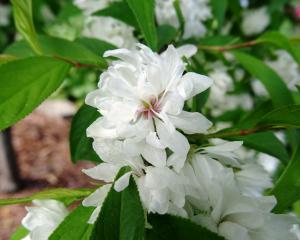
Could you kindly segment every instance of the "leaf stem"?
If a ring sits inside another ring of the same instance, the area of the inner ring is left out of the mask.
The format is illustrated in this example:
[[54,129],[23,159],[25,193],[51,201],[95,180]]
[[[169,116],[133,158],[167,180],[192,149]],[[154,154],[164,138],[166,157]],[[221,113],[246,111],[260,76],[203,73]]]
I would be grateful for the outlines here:
[[231,45],[223,46],[215,46],[203,45],[199,45],[198,48],[201,49],[205,50],[221,52],[228,51],[236,49],[249,47],[263,43],[260,41],[252,40],[254,41],[250,41],[242,43],[235,44]]
[[90,64],[82,63],[71,60],[67,58],[62,57],[57,55],[54,55],[53,58],[64,61],[72,65],[77,68],[86,67],[90,67],[94,68],[103,69],[105,68],[105,66],[96,64]]

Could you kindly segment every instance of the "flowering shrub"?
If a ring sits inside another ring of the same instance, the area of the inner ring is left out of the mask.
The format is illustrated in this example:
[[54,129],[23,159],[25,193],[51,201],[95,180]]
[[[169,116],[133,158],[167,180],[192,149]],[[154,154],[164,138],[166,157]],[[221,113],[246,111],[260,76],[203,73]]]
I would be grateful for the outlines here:
[[[300,96],[299,92],[300,72],[299,38],[294,35],[299,29],[299,3],[287,1],[270,1],[265,6],[257,1],[197,0],[101,0],[77,0],[71,3],[62,1],[58,16],[46,22],[43,35],[35,30],[32,1],[12,0],[13,16],[21,39],[8,46],[0,57],[0,108],[1,112],[0,129],[5,129],[23,118],[54,92],[67,79],[70,83],[76,74],[84,78],[89,73],[100,75],[98,85],[85,96],[85,102],[73,118],[70,136],[71,161],[88,160],[94,162],[94,167],[82,170],[97,185],[92,189],[50,189],[25,198],[0,200],[0,205],[32,202],[34,206],[26,208],[28,213],[12,239],[41,240],[75,239],[140,240],[178,239],[229,240],[300,240],[299,200],[300,136]],[[68,208],[74,203],[78,203],[73,211]]]

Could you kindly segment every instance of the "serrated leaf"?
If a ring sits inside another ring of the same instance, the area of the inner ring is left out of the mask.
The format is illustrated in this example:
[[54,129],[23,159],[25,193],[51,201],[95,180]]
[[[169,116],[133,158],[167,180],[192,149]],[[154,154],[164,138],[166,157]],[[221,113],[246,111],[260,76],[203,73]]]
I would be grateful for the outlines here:
[[152,227],[152,228],[147,231],[147,235],[146,240],[170,240],[168,239],[177,240],[192,240],[196,239],[207,240],[225,240],[224,238],[206,229],[201,226],[194,223],[187,219],[166,214],[165,215],[151,214],[148,216],[148,220]]
[[27,41],[37,54],[41,54],[42,52],[38,42],[34,25],[33,21],[32,10],[32,1],[30,0],[11,0],[13,8],[13,12],[15,23],[17,29],[24,38]]
[[64,62],[46,57],[33,57],[9,62],[0,66],[0,113],[1,111],[0,120],[0,130],[10,126],[18,121],[27,115],[60,86],[70,68],[70,65]]
[[64,220],[55,230],[51,235],[48,240],[88,240],[90,237],[92,231],[93,225],[87,223],[95,208],[91,207],[87,207],[79,206],[69,214]]
[[269,67],[262,61],[248,54],[241,52],[236,51],[234,54],[236,58],[248,72],[259,80],[265,87],[268,92],[275,107],[278,107],[290,104],[293,104],[293,98],[291,94],[283,80],[279,77],[277,73]]
[[94,150],[92,146],[93,139],[87,137],[86,133],[86,129],[99,117],[100,117],[100,113],[94,108],[87,105],[83,105],[76,114],[73,118],[71,126],[70,135],[70,145],[71,157],[73,164],[80,160],[88,160],[93,161],[98,163],[102,161],[101,160]]
[[[140,199],[136,184],[133,178],[134,177],[130,177],[130,182],[128,187],[121,192],[116,192],[113,187],[112,187],[105,200],[102,206],[101,211],[97,220],[94,226],[93,233],[90,240],[99,240],[97,239],[106,240],[143,240],[144,236],[145,226],[144,211]],[[117,179],[130,170],[129,168],[122,168],[119,172],[116,178]]]
[[270,192],[270,195],[274,195],[275,196],[277,200],[277,204],[275,208],[272,210],[276,213],[281,213],[288,209],[293,203],[300,199],[300,177],[299,173],[300,165],[300,148],[298,145],[298,149],[295,152],[291,160],[288,165],[285,169],[283,173],[280,177],[276,183],[274,187]]
[[157,50],[157,34],[155,26],[155,22],[154,13],[155,4],[154,0],[126,0],[135,17],[139,27],[147,43],[152,50]]
[[73,201],[84,198],[92,193],[94,191],[91,189],[75,189],[61,188],[57,188],[55,189],[50,189],[39,192],[27,197],[19,198],[14,198],[0,199],[0,206],[18,204],[31,202],[32,200],[39,199],[52,199],[69,202],[68,200],[72,200]]
[[14,232],[10,238],[10,240],[23,240],[29,233],[29,232],[25,227],[21,226],[20,227],[19,226],[15,232]]
[[113,2],[109,4],[109,6],[103,9],[99,10],[92,14],[95,16],[107,16],[112,17],[121,21],[129,25],[135,27],[133,28],[138,28],[138,24],[136,20],[134,15],[130,9],[126,1],[122,1],[118,2]]

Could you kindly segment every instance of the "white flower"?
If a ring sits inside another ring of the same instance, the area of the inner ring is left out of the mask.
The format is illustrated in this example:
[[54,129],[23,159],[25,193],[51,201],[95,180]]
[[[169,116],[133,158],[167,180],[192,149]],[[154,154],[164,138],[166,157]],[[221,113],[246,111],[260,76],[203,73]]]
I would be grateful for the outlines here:
[[64,204],[58,201],[54,200],[33,200],[33,204],[36,206],[29,207],[25,207],[28,213],[22,221],[22,225],[30,232],[23,240],[47,240],[48,238],[56,228],[64,219],[69,213],[67,209]]
[[238,141],[230,142],[223,141],[215,146],[206,147],[202,148],[201,154],[209,156],[211,158],[216,159],[226,167],[230,167],[235,169],[234,176],[241,192],[245,195],[252,196],[261,196],[263,191],[273,186],[271,178],[269,174],[265,171],[263,167],[255,162],[255,158],[250,159],[239,159],[239,152],[241,149],[242,142]]
[[[167,162],[166,147],[174,153],[172,164],[177,170],[184,165],[184,161],[174,161],[179,156],[184,160],[189,150],[189,144],[185,136],[176,129],[180,129],[187,134],[200,133],[205,133],[212,124],[202,114],[183,111],[184,102],[199,93],[207,89],[212,83],[208,77],[190,72],[184,74],[185,65],[181,58],[185,53],[189,58],[196,50],[194,46],[186,46],[176,49],[172,46],[160,55],[153,52],[146,46],[139,44],[137,49],[132,50],[120,49],[106,52],[104,56],[111,56],[121,59],[113,62],[106,72],[100,76],[99,89],[89,94],[86,99],[87,104],[97,108],[102,116],[88,128],[87,135],[94,138],[94,148],[101,158],[106,158],[103,154],[103,150],[97,148],[98,143],[103,148],[104,144],[117,145],[111,142],[118,141],[119,152],[126,152],[126,157],[134,158],[142,156],[149,164],[158,167],[170,166]],[[109,147],[104,148],[109,151]]]
[[[208,4],[210,2],[207,0],[181,0],[180,3],[181,10],[184,17],[185,22],[185,26],[183,38],[186,39],[192,37],[199,37],[203,36],[206,32],[206,26],[202,23],[211,17],[211,10]],[[168,24],[177,28],[179,27],[179,22],[177,17],[176,12],[173,6],[173,0],[157,0],[155,9],[156,15],[157,20],[160,25]]]
[[295,235],[291,230],[294,224],[300,224],[296,218],[286,215],[275,215],[270,213],[276,202],[275,197],[249,197],[241,194],[232,169],[226,168],[216,160],[209,158],[203,158],[195,157],[185,168],[186,173],[190,178],[190,194],[188,201],[192,210],[190,212],[192,220],[225,237],[229,240],[266,240],[273,239],[277,240],[288,239],[292,240],[297,239]]
[[212,115],[218,116],[227,111],[232,111],[238,108],[240,108],[244,110],[248,110],[252,108],[253,102],[251,98],[247,93],[234,94],[229,94],[234,88],[234,82],[231,76],[228,74],[227,69],[221,62],[216,62],[210,65],[214,69],[207,75],[212,79],[214,83],[210,89],[209,100],[208,98],[207,106],[211,111]]
[[241,27],[245,35],[249,36],[258,34],[265,30],[270,23],[270,17],[266,7],[260,7],[262,8],[254,9],[249,9],[244,11],[243,16]]
[[103,0],[99,1],[95,0],[78,0],[74,2],[79,8],[83,10],[85,17],[85,22],[82,34],[87,37],[97,38],[113,44],[118,47],[122,47],[131,48],[136,44],[136,40],[133,34],[134,29],[126,24],[118,20],[111,17],[96,17],[91,15],[92,13],[102,9],[108,6],[108,4],[114,1],[110,0]]

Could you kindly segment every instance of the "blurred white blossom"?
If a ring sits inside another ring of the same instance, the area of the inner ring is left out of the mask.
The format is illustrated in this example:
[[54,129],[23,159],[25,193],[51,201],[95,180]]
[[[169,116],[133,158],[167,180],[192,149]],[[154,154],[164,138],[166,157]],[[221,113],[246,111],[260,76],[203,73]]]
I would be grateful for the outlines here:
[[207,104],[208,107],[211,111],[212,115],[217,116],[227,111],[231,111],[240,108],[244,110],[250,110],[253,106],[253,102],[251,97],[246,93],[230,94],[234,88],[234,81],[227,71],[227,68],[220,62],[216,62],[211,65],[212,71],[208,74],[210,78],[215,82],[210,89],[210,93],[209,98]]
[[33,200],[34,206],[30,207],[25,207],[28,213],[22,221],[22,225],[30,232],[23,240],[47,240],[52,233],[53,233],[56,228],[64,219],[69,213],[67,209],[63,203],[55,200]]
[[270,16],[268,12],[267,7],[260,7],[262,8],[254,9],[248,9],[243,12],[243,17],[241,25],[242,30],[244,34],[248,36],[255,35],[260,33],[266,29],[270,23]]
[[[183,37],[185,39],[192,37],[202,37],[206,32],[206,28],[203,22],[207,20],[212,17],[210,8],[208,0],[180,0],[180,6],[185,22],[185,27]],[[158,21],[159,25],[168,24],[177,28],[179,27],[179,21],[177,17],[175,9],[173,5],[174,0],[157,0],[155,9],[157,21]]]
[[118,47],[123,47],[130,48],[134,46],[137,42],[133,34],[134,28],[118,20],[111,17],[97,16],[92,16],[92,13],[102,9],[108,6],[108,4],[114,1],[110,0],[103,0],[99,1],[95,0],[75,0],[76,6],[82,9],[85,17],[85,21],[82,34],[87,37],[97,38],[110,43]]
[[[289,89],[293,91],[297,91],[297,87],[295,87],[300,85],[300,69],[297,63],[291,55],[287,52],[283,50],[277,50],[275,51],[276,59],[274,60],[266,59],[265,62],[268,65],[278,74],[285,83]],[[251,84],[253,89],[253,90],[257,96],[264,96],[264,97],[269,95],[264,85],[258,80],[253,80]]]
[[9,25],[11,12],[11,7],[9,5],[5,5],[0,3],[0,26],[5,26]]

